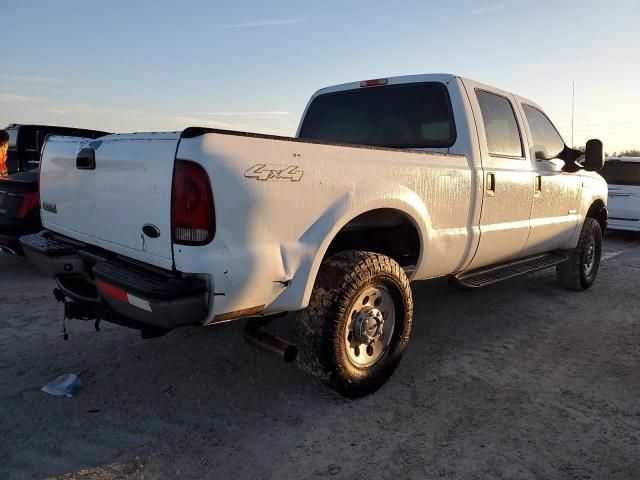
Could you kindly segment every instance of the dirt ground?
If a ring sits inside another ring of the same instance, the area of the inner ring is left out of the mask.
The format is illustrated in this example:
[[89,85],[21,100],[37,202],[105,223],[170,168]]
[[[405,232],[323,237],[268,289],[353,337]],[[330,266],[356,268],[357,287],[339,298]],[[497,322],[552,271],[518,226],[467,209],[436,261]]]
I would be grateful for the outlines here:
[[[640,235],[616,234],[607,237],[604,258],[596,285],[586,293],[567,292],[556,285],[553,269],[478,291],[466,292],[452,289],[443,281],[414,283],[416,323],[409,350],[395,375],[378,393],[357,401],[345,401],[310,380],[297,370],[242,344],[240,323],[208,328],[183,328],[155,340],[141,340],[137,332],[105,323],[97,334],[92,323],[71,322],[69,342],[61,339],[62,308],[52,297],[53,282],[36,272],[23,259],[0,255],[0,479],[43,478],[179,478],[262,479],[317,478],[372,479],[480,478],[535,479],[639,479],[640,471]],[[74,398],[54,397],[40,391],[40,387],[59,374],[81,373],[82,388]]]

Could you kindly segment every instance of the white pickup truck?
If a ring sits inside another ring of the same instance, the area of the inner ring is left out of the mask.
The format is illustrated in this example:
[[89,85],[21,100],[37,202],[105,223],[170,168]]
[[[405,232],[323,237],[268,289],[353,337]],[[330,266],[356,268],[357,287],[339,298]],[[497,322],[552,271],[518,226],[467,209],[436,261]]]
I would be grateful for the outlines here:
[[[413,306],[410,281],[447,276],[458,286],[474,288],[547,267],[555,267],[562,286],[581,291],[593,284],[599,265],[602,236],[607,227],[607,185],[597,173],[604,161],[601,141],[589,140],[585,153],[568,148],[540,106],[521,97],[453,75],[431,74],[361,81],[322,89],[312,95],[295,138],[192,127],[180,132],[109,135],[98,140],[56,137],[47,140],[41,163],[41,213],[45,231],[20,239],[28,258],[57,280],[56,298],[65,304],[66,318],[105,320],[141,329],[144,336],[153,336],[183,325],[209,325],[249,316],[244,337],[252,344],[293,361],[297,353],[299,366],[345,396],[356,397],[375,391],[390,377],[405,351],[412,330]],[[263,327],[275,317],[297,310],[293,343],[270,335]]]
[[608,184],[609,192],[609,229],[614,230],[623,230],[640,232],[640,157],[626,157],[608,157],[601,174]]

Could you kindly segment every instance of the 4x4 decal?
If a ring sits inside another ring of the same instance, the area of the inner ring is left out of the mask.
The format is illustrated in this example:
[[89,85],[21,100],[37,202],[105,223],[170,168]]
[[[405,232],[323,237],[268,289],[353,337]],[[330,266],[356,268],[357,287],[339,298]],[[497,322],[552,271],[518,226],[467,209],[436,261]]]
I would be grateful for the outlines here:
[[278,180],[287,180],[293,182],[298,182],[301,180],[304,173],[297,165],[285,166],[281,166],[261,164],[257,164],[245,171],[244,176],[247,178],[254,178],[259,181]]

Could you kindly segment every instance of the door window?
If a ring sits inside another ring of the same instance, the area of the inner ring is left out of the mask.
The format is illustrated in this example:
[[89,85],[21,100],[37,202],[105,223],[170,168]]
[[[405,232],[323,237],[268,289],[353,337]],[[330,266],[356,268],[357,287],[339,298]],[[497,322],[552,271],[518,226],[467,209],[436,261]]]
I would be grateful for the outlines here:
[[529,105],[523,104],[523,109],[531,132],[534,149],[537,158],[550,160],[558,157],[565,147],[565,143],[556,129],[546,115],[539,110]]
[[513,108],[510,101],[505,97],[484,91],[478,90],[476,94],[480,107],[487,139],[488,148],[490,155],[521,158],[524,157],[520,133]]

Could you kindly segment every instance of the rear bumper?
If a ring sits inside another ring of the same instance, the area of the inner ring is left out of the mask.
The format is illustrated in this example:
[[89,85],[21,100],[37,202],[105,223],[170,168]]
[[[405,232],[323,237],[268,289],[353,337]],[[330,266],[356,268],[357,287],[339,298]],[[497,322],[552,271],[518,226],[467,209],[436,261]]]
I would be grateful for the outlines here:
[[16,255],[23,255],[24,253],[20,244],[18,238],[13,236],[0,234],[0,252]]
[[22,247],[19,241],[20,236],[35,233],[40,231],[41,227],[40,223],[29,219],[18,219],[10,217],[6,215],[0,215],[0,251],[13,254],[23,255]]
[[205,279],[196,277],[184,277],[177,273],[137,264],[102,250],[50,232],[45,231],[40,233],[21,237],[20,242],[27,258],[41,270],[56,279],[59,289],[65,300],[79,306],[85,318],[96,318],[136,327],[147,325],[167,329],[192,324],[200,324],[205,320],[208,309],[208,283]]

